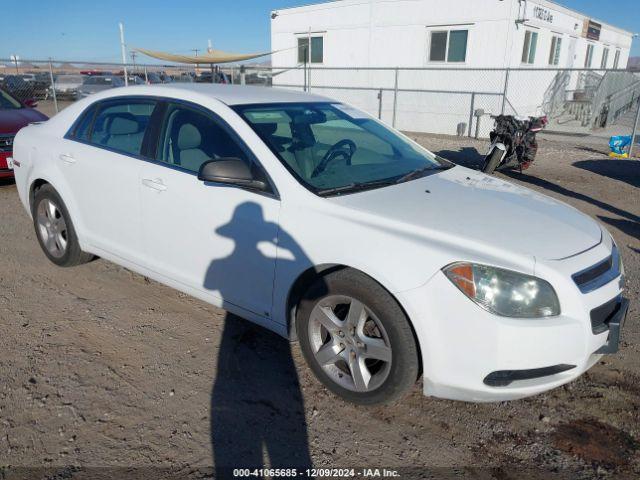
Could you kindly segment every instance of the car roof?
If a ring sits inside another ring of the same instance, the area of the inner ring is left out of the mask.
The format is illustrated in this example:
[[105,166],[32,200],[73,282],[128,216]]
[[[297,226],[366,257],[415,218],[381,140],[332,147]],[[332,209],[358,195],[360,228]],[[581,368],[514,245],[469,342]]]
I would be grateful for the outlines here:
[[219,84],[185,83],[171,83],[154,85],[134,86],[123,89],[114,89],[113,96],[120,96],[125,94],[125,90],[129,90],[127,94],[134,94],[142,91],[146,94],[155,93],[160,96],[174,97],[178,91],[182,91],[196,93],[214,98],[228,105],[237,105],[279,103],[312,102],[333,102],[334,100],[319,95],[298,91],[272,87]]

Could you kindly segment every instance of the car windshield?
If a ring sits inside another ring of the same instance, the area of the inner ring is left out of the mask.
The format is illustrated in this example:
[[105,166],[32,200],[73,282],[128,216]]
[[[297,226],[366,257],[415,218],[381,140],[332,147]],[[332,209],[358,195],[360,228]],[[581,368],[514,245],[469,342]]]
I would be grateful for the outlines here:
[[19,109],[23,106],[15,99],[6,92],[0,89],[0,109]]
[[337,103],[285,103],[287,104],[236,105],[235,110],[242,116],[282,162],[304,186],[322,196],[334,195],[375,188],[413,179],[451,167],[451,163],[436,156],[390,129],[367,114],[345,105]]

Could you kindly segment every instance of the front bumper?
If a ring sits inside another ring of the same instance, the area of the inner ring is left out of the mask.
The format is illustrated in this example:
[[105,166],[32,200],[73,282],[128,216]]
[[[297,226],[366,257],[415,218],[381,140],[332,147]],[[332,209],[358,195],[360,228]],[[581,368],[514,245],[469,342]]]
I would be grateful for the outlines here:
[[[563,310],[560,316],[537,319],[522,319],[499,317],[482,309],[462,294],[442,273],[437,273],[425,286],[396,294],[412,321],[420,344],[423,362],[425,395],[476,402],[509,400],[526,397],[552,389],[575,379],[591,367],[606,353],[615,353],[618,349],[621,330],[628,307],[628,300],[621,298],[621,282],[617,279],[588,294],[583,294],[571,282],[570,275],[563,275],[566,285],[557,289]],[[610,301],[620,296],[620,304],[615,313],[607,321],[609,328],[595,335],[592,330],[590,316],[591,310]],[[589,263],[592,257],[603,256],[605,247],[601,246],[581,259]],[[577,270],[574,264],[566,266],[569,272]]]
[[606,345],[605,344],[596,351],[596,354],[612,354],[618,352],[622,328],[627,316],[629,304],[629,300],[621,296],[617,309],[607,323],[609,332]]

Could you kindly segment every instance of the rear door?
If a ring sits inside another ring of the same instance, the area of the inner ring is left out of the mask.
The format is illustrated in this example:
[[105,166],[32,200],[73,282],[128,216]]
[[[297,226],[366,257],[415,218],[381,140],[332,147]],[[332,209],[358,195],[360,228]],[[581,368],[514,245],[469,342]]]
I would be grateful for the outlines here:
[[145,163],[140,172],[140,191],[144,252],[149,268],[178,283],[200,291],[215,304],[238,307],[267,319],[271,312],[280,202],[275,194],[266,194],[232,186],[202,182],[196,177],[200,166],[210,159],[233,157],[242,159],[253,169],[255,175],[267,176],[248,148],[220,116],[197,106],[183,103],[168,103],[160,131],[155,163]]
[[56,159],[59,163],[73,195],[83,228],[83,238],[92,245],[115,255],[135,262],[141,252],[139,196],[138,186],[144,140],[151,115],[157,102],[151,99],[125,97],[100,102],[87,111],[73,130],[65,139]]

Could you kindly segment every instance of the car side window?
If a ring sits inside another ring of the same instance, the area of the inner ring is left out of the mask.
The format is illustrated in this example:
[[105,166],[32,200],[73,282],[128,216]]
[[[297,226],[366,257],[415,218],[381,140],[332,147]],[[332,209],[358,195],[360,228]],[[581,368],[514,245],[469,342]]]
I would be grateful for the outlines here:
[[73,133],[72,137],[78,140],[85,141],[89,141],[89,137],[95,114],[97,107],[95,104],[85,111],[77,124]]
[[166,112],[164,128],[160,138],[157,155],[159,161],[197,173],[204,162],[218,158],[231,157],[239,158],[252,168],[252,162],[248,159],[244,150],[218,122],[215,118],[197,109],[180,104],[170,103]]
[[156,104],[154,100],[131,100],[107,103],[101,106],[93,124],[90,140],[92,144],[109,148],[127,154],[140,155],[144,136],[152,113]]

